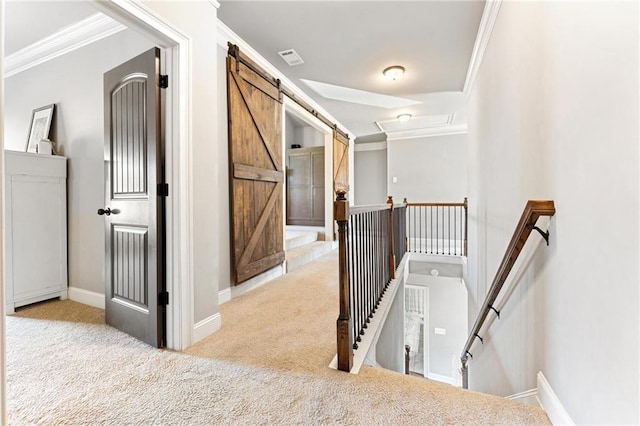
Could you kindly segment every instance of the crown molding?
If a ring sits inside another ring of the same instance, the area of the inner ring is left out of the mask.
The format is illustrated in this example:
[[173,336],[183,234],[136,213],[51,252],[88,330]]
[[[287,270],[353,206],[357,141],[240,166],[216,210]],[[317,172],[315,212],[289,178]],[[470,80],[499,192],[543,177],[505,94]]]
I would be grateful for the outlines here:
[[218,1],[214,0],[209,0],[209,3],[213,5],[216,9],[219,9],[220,7],[220,3]]
[[482,15],[472,53],[463,89],[463,92],[468,99],[483,59],[484,53],[491,37],[492,32],[503,0],[487,0]]
[[67,27],[25,48],[10,55],[5,58],[5,66],[4,79],[83,47],[124,30],[126,27],[108,16],[101,13],[97,13],[85,19]]
[[318,112],[334,123],[338,124],[340,128],[344,129],[347,134],[353,139],[354,135],[347,127],[342,124],[316,102],[261,55],[245,41],[219,19],[217,20],[217,44],[226,50],[228,46],[227,43],[230,42],[238,46],[242,52],[248,56],[259,66],[274,77],[278,79],[290,90],[294,93],[297,98],[312,106]]
[[383,150],[387,149],[387,144],[386,140],[381,142],[365,143],[360,143],[354,144],[354,151],[358,152],[365,151],[372,151]]
[[430,137],[463,134],[467,133],[467,124],[441,126],[428,128],[406,130],[391,132],[387,132],[387,141],[398,140],[421,138]]

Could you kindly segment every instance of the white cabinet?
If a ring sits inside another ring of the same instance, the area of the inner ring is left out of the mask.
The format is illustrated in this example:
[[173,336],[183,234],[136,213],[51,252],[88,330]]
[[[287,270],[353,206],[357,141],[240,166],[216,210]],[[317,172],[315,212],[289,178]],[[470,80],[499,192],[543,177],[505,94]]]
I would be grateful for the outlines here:
[[33,154],[23,152],[5,151],[5,250],[6,262],[5,289],[7,313],[12,313],[16,307],[56,297],[67,299],[67,219],[66,182],[67,166],[65,157]]

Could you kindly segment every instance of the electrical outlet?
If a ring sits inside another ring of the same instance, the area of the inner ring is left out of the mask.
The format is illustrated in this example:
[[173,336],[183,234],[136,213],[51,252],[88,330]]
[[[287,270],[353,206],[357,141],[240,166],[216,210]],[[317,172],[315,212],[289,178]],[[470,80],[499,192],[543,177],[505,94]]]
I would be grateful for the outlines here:
[[446,335],[446,329],[440,328],[434,328],[434,333],[438,335]]
[[397,183],[398,181],[398,179],[395,175],[393,178],[392,176],[392,181],[393,183]]

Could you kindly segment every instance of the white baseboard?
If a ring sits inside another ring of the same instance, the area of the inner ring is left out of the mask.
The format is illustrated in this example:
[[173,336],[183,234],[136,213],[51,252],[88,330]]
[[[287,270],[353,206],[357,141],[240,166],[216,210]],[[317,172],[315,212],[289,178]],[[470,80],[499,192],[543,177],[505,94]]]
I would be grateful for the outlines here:
[[438,381],[439,382],[448,384],[454,386],[454,379],[451,377],[443,375],[433,373],[429,372],[426,377],[430,380]]
[[538,397],[537,398],[538,393],[538,389],[534,388],[529,390],[518,393],[511,395],[505,397],[505,399],[512,400],[519,402],[537,406],[541,406]]
[[538,389],[537,396],[540,402],[540,404],[547,414],[553,425],[575,425],[575,424],[569,415],[559,399],[542,373],[543,372],[538,372],[537,377],[537,385]]
[[217,331],[221,328],[221,317],[220,313],[216,313],[195,324],[193,328],[192,339],[191,344],[194,344],[203,339],[209,336]]
[[284,275],[284,263],[246,281],[241,284],[230,288],[230,299],[233,299],[267,283],[278,277]]
[[74,301],[91,306],[101,309],[105,310],[105,295],[103,294],[87,290],[70,286],[68,289],[68,298],[73,301]]
[[229,288],[219,291],[218,296],[218,304],[220,305],[225,303],[231,300],[231,290],[232,289]]

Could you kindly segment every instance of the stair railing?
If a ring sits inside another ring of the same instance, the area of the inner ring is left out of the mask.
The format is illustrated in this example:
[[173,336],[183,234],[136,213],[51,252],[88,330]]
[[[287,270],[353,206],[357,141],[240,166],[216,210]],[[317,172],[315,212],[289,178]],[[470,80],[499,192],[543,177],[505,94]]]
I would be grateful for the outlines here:
[[340,309],[337,321],[337,347],[338,369],[342,371],[350,371],[353,365],[353,350],[357,348],[390,282],[395,276],[395,270],[405,253],[406,224],[404,220],[405,212],[405,205],[394,205],[391,197],[387,200],[387,204],[368,206],[349,207],[345,191],[337,191],[337,197],[334,203],[334,218],[338,224],[339,288],[339,303]]
[[542,216],[553,216],[555,212],[554,200],[529,200],[526,205],[502,260],[494,279],[481,308],[461,354],[463,388],[468,389],[468,368],[467,363],[471,355],[470,350],[476,338],[483,340],[479,334],[488,316],[489,312],[494,310],[499,319],[499,313],[494,306],[496,300],[506,280],[532,231],[535,230],[541,234],[549,245],[549,232],[541,230],[536,224],[538,219]]
[[404,204],[407,210],[406,218],[407,226],[407,251],[419,253],[442,255],[467,256],[467,224],[468,218],[466,197],[462,203],[409,203],[405,197]]

